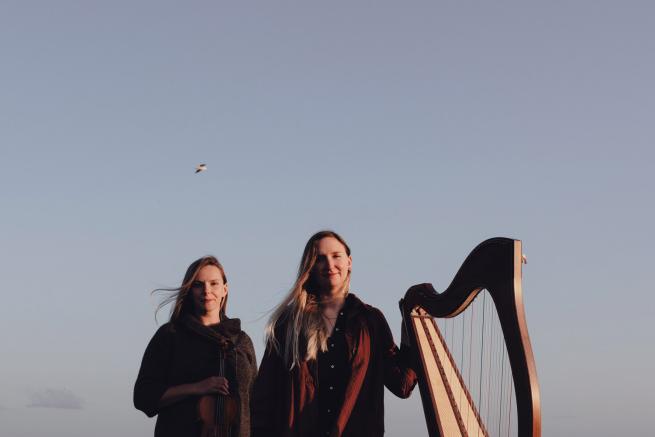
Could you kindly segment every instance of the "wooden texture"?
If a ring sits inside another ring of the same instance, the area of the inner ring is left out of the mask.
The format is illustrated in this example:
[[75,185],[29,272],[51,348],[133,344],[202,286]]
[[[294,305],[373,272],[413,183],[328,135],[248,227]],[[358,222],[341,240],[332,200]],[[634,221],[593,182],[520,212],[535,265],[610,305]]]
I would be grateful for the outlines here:
[[[429,435],[439,437],[488,435],[450,354],[431,316],[437,318],[455,317],[466,309],[481,290],[486,289],[492,298],[502,331],[511,368],[516,401],[518,437],[541,437],[541,419],[538,381],[523,306],[521,280],[522,258],[521,241],[504,238],[494,238],[482,242],[467,257],[447,289],[440,294],[429,284],[421,284],[411,287],[400,302],[404,323],[417,355],[419,386]],[[472,426],[469,420],[465,425],[461,420],[462,410],[476,418]],[[445,376],[456,374],[456,378]],[[455,399],[466,399],[465,403]],[[465,396],[455,396],[461,392]]]

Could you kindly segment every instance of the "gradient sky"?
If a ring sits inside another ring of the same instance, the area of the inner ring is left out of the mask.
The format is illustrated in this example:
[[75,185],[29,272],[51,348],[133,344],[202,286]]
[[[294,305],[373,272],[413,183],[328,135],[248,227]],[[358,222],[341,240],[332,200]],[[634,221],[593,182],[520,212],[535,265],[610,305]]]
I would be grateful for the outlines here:
[[[410,2],[26,1],[4,1],[0,6],[0,193],[0,275],[3,284],[0,311],[0,435],[13,437],[150,436],[155,422],[132,407],[132,388],[146,343],[169,312],[153,317],[157,299],[148,293],[156,287],[178,285],[189,263],[203,254],[215,254],[224,262],[231,287],[229,314],[241,318],[261,357],[266,316],[290,286],[306,239],[318,229],[333,228],[345,236],[353,251],[353,292],[383,311],[398,339],[401,318],[396,304],[410,285],[426,281],[443,291],[470,249],[489,236],[521,238],[530,263],[524,268],[524,300],[541,389],[544,436],[585,436],[648,435],[655,398],[651,321],[655,313],[652,278],[655,105],[655,7],[649,2],[557,1],[539,5],[513,2],[500,5],[418,1]],[[387,397],[386,423],[389,436],[426,434],[418,391],[406,402]],[[193,169],[201,161],[209,171],[195,176]]]

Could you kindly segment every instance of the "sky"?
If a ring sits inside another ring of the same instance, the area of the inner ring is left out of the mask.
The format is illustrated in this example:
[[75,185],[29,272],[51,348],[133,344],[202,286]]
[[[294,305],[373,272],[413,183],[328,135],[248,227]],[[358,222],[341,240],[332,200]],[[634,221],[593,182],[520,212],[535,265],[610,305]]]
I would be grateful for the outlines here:
[[[240,318],[262,357],[264,326],[271,310],[291,286],[306,238],[322,228],[334,229],[347,239],[353,254],[352,292],[383,311],[398,341],[400,332],[398,301],[412,284],[431,281],[437,290],[445,289],[469,251],[486,238],[502,236],[520,239],[529,262],[523,269],[524,303],[541,391],[543,436],[645,436],[653,430],[648,420],[655,401],[653,336],[649,328],[655,312],[652,277],[655,110],[655,32],[653,3],[596,1],[484,4],[453,2],[335,1],[331,2],[267,1],[5,1],[0,6],[0,196],[0,270],[2,301],[0,308],[0,434],[13,437],[151,435],[155,422],[133,408],[132,389],[146,344],[169,313],[163,309],[155,320],[156,288],[178,286],[188,265],[203,254],[215,254],[224,264],[230,285],[229,315]],[[386,396],[386,435],[426,435],[418,390],[407,401]],[[209,169],[196,176],[193,168],[203,161]]]

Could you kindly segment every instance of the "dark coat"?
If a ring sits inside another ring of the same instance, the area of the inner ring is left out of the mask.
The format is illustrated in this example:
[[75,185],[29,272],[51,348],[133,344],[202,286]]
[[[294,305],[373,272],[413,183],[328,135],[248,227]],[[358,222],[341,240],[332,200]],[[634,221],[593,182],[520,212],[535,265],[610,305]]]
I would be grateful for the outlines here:
[[[386,320],[379,310],[362,302],[350,293],[345,304],[345,334],[350,360],[350,379],[347,384],[344,401],[330,436],[348,437],[382,436],[384,432],[384,385],[401,398],[408,397],[416,383],[416,374],[409,366],[410,356],[408,350],[399,350],[395,344]],[[262,360],[254,389],[251,416],[253,436],[306,437],[317,435],[316,427],[318,422],[317,381],[317,364],[315,360],[305,361],[289,370],[281,356],[269,345]],[[276,327],[276,337],[282,341],[286,326],[282,324]]]
[[150,417],[158,415],[155,430],[155,437],[199,436],[201,427],[197,419],[197,408],[198,396],[191,396],[159,409],[158,404],[164,392],[172,386],[197,382],[212,376],[218,376],[220,350],[227,349],[225,362],[226,372],[231,394],[238,397],[241,412],[239,429],[236,435],[246,437],[250,435],[249,406],[252,388],[257,369],[254,349],[250,337],[244,332],[240,330],[240,319],[225,319],[215,327],[204,327],[195,319],[187,318],[181,322],[163,324],[155,334],[146,349],[134,389],[134,406]]

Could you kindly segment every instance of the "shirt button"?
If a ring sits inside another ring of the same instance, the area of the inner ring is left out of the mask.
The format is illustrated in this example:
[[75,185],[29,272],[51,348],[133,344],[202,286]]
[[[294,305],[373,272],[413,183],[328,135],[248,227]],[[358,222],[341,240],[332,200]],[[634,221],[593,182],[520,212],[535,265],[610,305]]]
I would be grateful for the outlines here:
[[333,363],[331,366],[330,364],[330,368],[335,369],[333,368],[335,367]]
[[330,385],[329,390],[333,390],[333,386],[331,386]]
[[330,413],[331,413],[331,409],[327,409],[327,412]]
[[343,316],[343,312],[340,312],[340,315]]
[[329,345],[331,346],[329,347],[332,347],[333,349],[334,345],[333,343]]
[[339,330],[338,326],[337,328],[334,329],[338,332]]

